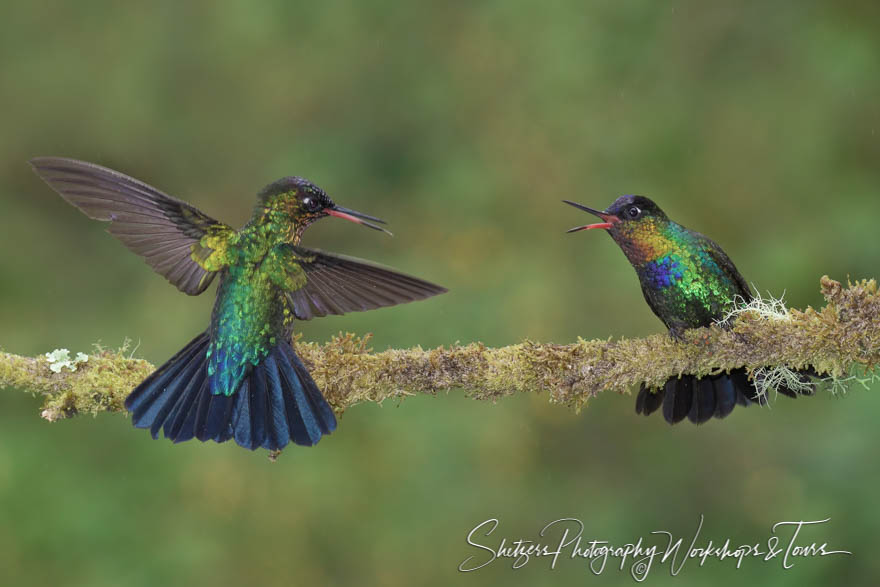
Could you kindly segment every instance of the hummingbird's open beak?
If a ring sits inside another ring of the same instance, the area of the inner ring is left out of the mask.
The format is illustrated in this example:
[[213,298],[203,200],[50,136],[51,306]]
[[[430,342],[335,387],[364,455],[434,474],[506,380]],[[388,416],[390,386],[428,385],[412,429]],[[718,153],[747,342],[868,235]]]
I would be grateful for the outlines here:
[[605,222],[585,225],[570,229],[566,232],[570,233],[588,229],[609,229],[621,220],[617,216],[598,211],[574,202],[566,200],[562,200],[563,202],[601,218]]
[[371,221],[384,224],[385,221],[375,217],[336,205],[331,208],[326,208],[325,212],[330,215],[363,225],[372,229],[384,232],[390,236],[394,236],[391,232],[368,221]]

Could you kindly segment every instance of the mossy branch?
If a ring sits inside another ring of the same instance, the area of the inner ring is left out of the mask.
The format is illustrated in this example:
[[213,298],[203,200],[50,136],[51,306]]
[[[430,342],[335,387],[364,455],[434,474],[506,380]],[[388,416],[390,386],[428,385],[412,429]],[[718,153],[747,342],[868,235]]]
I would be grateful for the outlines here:
[[[817,372],[841,378],[857,365],[871,372],[880,361],[880,297],[875,280],[852,283],[847,288],[825,276],[820,284],[827,303],[823,309],[768,311],[748,306],[737,311],[728,327],[715,326],[689,331],[684,342],[676,342],[664,333],[640,339],[596,340],[563,345],[527,341],[502,348],[488,348],[478,343],[425,350],[418,348],[373,352],[367,346],[370,336],[341,335],[324,344],[297,341],[296,348],[330,402],[339,413],[354,404],[457,388],[477,399],[493,399],[522,392],[547,392],[550,401],[579,408],[602,390],[623,392],[643,382],[656,387],[670,377],[685,374],[705,375],[744,366],[750,370],[781,366],[801,369],[812,365]],[[125,396],[155,368],[146,361],[127,356],[121,351],[100,350],[75,368],[53,372],[46,357],[29,358],[0,352],[0,387],[10,386],[45,396],[42,416],[50,421],[78,414],[122,410]]]

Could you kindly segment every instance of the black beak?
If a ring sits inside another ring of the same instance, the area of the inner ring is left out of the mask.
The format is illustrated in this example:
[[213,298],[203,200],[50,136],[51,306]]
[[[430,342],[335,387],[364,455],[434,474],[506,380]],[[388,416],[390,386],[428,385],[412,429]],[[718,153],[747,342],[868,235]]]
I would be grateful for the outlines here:
[[336,205],[331,208],[326,208],[325,212],[330,215],[360,224],[372,229],[384,232],[390,236],[394,235],[384,228],[368,221],[384,224],[384,220],[359,212]]
[[588,229],[608,229],[621,220],[617,216],[596,210],[585,206],[578,203],[566,200],[561,200],[565,203],[601,218],[604,222],[575,227],[566,231],[570,233]]

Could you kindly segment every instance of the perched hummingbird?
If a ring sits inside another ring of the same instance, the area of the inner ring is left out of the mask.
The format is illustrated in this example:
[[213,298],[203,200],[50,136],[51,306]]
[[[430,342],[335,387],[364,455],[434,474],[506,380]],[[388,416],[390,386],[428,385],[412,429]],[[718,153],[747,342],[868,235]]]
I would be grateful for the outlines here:
[[312,446],[337,427],[336,416],[290,344],[294,320],[373,309],[423,299],[445,292],[445,288],[360,260],[298,246],[304,230],[315,221],[330,215],[386,232],[374,223],[382,220],[336,205],[324,191],[302,177],[285,177],[266,186],[260,193],[251,219],[238,231],[213,219],[192,206],[127,175],[94,164],[66,158],[42,157],[29,161],[38,175],[66,200],[92,219],[110,221],[109,232],[185,294],[199,295],[219,273],[220,281],[209,327],[130,392],[125,403],[137,428],[149,428],[154,439],[161,428],[174,443],[194,438],[223,442],[232,438],[243,448],[279,450],[290,442]]
[[[569,201],[563,202],[599,217],[603,222],[571,228],[568,232],[590,229],[605,229],[621,248],[638,275],[644,297],[653,311],[665,324],[674,338],[681,339],[685,329],[705,327],[723,318],[736,297],[748,302],[753,298],[748,285],[731,260],[715,242],[670,220],[652,200],[644,196],[623,195],[603,212]],[[688,376],[669,379],[661,390],[651,391],[642,385],[636,400],[636,412],[649,415],[662,405],[664,418],[672,425],[687,417],[694,423],[702,423],[713,417],[723,418],[729,414],[737,403],[741,405],[766,401],[750,381],[744,367],[724,374],[699,378]],[[791,397],[796,397],[796,393],[784,386],[776,390]]]

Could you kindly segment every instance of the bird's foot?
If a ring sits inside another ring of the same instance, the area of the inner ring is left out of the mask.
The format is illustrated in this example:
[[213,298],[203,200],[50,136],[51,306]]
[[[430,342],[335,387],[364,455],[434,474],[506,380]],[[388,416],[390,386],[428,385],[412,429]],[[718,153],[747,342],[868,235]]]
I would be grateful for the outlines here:
[[678,327],[670,327],[668,331],[671,338],[677,342],[686,342],[684,334],[686,332],[686,328]]

